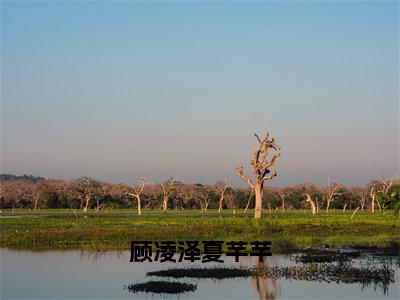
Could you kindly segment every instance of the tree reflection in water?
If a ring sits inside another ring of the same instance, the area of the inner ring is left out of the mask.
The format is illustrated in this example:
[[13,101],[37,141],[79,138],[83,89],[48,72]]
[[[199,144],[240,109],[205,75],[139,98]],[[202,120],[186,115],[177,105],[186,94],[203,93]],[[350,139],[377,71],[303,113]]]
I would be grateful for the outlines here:
[[129,257],[126,251],[101,251],[95,250],[97,251],[91,250],[83,250],[79,252],[79,257],[82,259],[88,258],[89,259],[93,262],[102,262],[100,261],[106,262],[110,262],[114,259],[121,260],[125,260],[127,256],[129,260]]
[[[260,300],[269,300],[278,299],[281,294],[281,286],[278,280],[273,278],[260,275],[256,277],[251,277],[251,282],[257,295]],[[246,257],[241,257],[240,263],[242,266],[251,267],[255,266],[259,272],[262,268],[268,268],[272,267],[277,266],[277,259],[271,256],[269,257],[265,257],[262,261],[260,257],[253,257],[250,256]]]

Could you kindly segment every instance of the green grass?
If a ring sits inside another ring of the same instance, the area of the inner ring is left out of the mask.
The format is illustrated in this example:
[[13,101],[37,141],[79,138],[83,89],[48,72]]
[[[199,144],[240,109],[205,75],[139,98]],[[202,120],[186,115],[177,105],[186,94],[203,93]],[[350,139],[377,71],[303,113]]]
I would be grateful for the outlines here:
[[359,212],[351,219],[351,212],[333,211],[321,211],[319,215],[313,216],[307,211],[297,210],[282,212],[264,210],[264,217],[260,220],[253,220],[253,211],[236,210],[235,217],[231,211],[224,211],[221,215],[214,211],[203,213],[199,211],[184,211],[176,210],[165,212],[145,210],[140,217],[134,210],[90,211],[87,218],[83,218],[82,212],[77,211],[79,217],[75,217],[73,210],[18,210],[13,213],[11,210],[2,210],[0,216],[26,216],[21,218],[0,218],[0,247],[37,250],[52,249],[76,249],[102,251],[111,250],[129,250],[131,240],[150,240],[154,241],[171,240],[203,240],[242,241],[271,240],[274,253],[283,252],[291,248],[360,246],[371,247],[383,247],[400,242],[400,228],[391,212],[381,213]]

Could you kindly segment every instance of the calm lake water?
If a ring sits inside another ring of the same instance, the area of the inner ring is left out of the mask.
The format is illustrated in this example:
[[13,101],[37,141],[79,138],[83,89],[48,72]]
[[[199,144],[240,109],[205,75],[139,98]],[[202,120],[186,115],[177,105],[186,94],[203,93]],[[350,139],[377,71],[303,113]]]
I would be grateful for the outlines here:
[[[390,285],[386,294],[379,288],[375,290],[373,284],[363,288],[361,284],[342,284],[291,280],[281,279],[277,280],[261,278],[253,278],[227,279],[218,281],[210,279],[180,279],[176,281],[197,284],[197,291],[178,295],[159,295],[140,293],[134,294],[124,289],[124,285],[162,279],[155,277],[146,277],[146,272],[165,269],[173,267],[191,267],[196,266],[209,267],[213,264],[173,263],[129,263],[130,253],[126,252],[119,253],[111,252],[99,255],[77,251],[52,251],[44,252],[14,251],[0,248],[1,270],[1,299],[172,299],[399,299],[399,267],[394,264],[390,265],[395,271],[395,282]],[[288,256],[274,255],[264,262],[269,266],[286,266],[295,264]],[[225,256],[224,263],[218,266],[251,266],[255,264],[255,258],[243,258],[239,263],[235,263],[233,258]],[[175,281],[165,277],[164,280]]]

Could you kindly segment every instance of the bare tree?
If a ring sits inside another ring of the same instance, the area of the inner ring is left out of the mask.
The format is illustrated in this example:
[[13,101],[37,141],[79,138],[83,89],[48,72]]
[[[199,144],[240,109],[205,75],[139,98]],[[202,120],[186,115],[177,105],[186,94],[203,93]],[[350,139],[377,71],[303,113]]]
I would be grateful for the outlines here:
[[[105,204],[101,201],[103,201],[103,197],[96,197],[96,206],[95,208],[96,212],[100,212],[99,211]],[[100,183],[100,187],[101,195],[104,196],[105,194],[105,190],[104,185],[106,185],[107,184],[102,182]]]
[[232,193],[227,193],[227,195],[225,197],[228,209],[232,210],[234,216],[236,213],[236,202],[235,195]]
[[71,187],[72,195],[80,199],[80,206],[84,213],[86,214],[90,205],[90,202],[94,199],[98,199],[102,194],[101,183],[98,181],[88,177],[81,177],[71,183]]
[[379,208],[381,211],[381,206],[378,200],[379,197],[377,197],[380,192],[387,193],[393,184],[394,177],[390,180],[386,181],[380,176],[378,176],[380,180],[371,180],[366,188],[369,189],[369,195],[371,199],[371,212],[374,213],[376,204]]
[[175,180],[171,175],[170,179],[165,181],[159,184],[162,186],[163,192],[163,197],[162,208],[163,212],[167,211],[169,199],[173,192],[176,187],[176,182]]
[[398,176],[393,176],[391,179],[387,180],[380,176],[378,176],[380,180],[372,180],[369,184],[370,192],[369,192],[371,200],[371,212],[373,212],[374,214],[375,209],[375,205],[376,203],[380,211],[381,210],[382,210],[379,200],[378,194],[381,193],[387,194],[392,186],[396,183],[397,177]]
[[133,192],[129,192],[128,194],[133,197],[137,199],[138,215],[141,215],[141,196],[144,189],[144,187],[146,183],[146,177],[141,177],[138,181],[138,185],[132,188]]
[[199,202],[201,211],[203,212],[207,211],[209,204],[211,200],[211,192],[206,186],[199,184],[195,184],[195,188],[193,191],[193,195],[195,199]]
[[224,199],[225,193],[228,187],[230,186],[225,177],[224,181],[220,181],[215,184],[216,188],[218,189],[220,193],[220,197],[219,204],[218,212],[221,213],[222,209],[222,207]]
[[[254,190],[255,196],[255,218],[261,218],[262,214],[262,197],[263,193],[264,181],[269,180],[273,178],[277,175],[276,171],[271,172],[270,168],[274,166],[277,159],[281,156],[280,148],[276,143],[274,139],[269,139],[269,132],[263,140],[256,134],[254,134],[257,139],[258,143],[258,147],[253,151],[253,159],[249,162],[253,169],[253,173],[255,176],[255,182],[252,181],[248,176],[244,175],[244,170],[243,166],[239,166],[237,169],[239,176],[247,182],[250,187]],[[276,152],[269,161],[268,156],[271,148],[275,150]]]
[[195,189],[193,185],[189,184],[185,184],[181,183],[177,188],[177,196],[174,202],[174,206],[176,210],[177,209],[185,210],[186,207],[188,209],[195,206],[199,203],[197,198],[196,197]]
[[335,196],[340,195],[340,194],[338,191],[340,185],[336,183],[337,184],[332,184],[332,187],[328,179],[328,185],[326,189],[326,195],[327,201],[326,210],[329,211],[330,207],[330,205],[332,202]]
[[277,193],[279,196],[279,197],[281,200],[282,206],[281,204],[282,211],[285,211],[285,197],[290,196],[291,191],[290,187],[280,187],[282,188],[277,188]]
[[368,187],[354,187],[350,189],[352,193],[356,194],[359,198],[359,205],[361,210],[364,210],[365,204],[366,206],[366,202],[368,195]]
[[[34,207],[35,212],[41,206],[51,205],[51,203],[46,203],[45,195],[50,193],[54,193],[55,195],[55,187],[53,181],[55,180],[41,180],[36,182],[33,190],[34,194],[33,193]],[[61,191],[59,191],[59,194],[61,194]],[[41,202],[41,205],[39,205],[39,202]]]
[[396,175],[391,178],[391,179],[386,181],[383,177],[379,176],[379,179],[382,186],[380,192],[387,194],[394,183],[396,182],[397,177]]

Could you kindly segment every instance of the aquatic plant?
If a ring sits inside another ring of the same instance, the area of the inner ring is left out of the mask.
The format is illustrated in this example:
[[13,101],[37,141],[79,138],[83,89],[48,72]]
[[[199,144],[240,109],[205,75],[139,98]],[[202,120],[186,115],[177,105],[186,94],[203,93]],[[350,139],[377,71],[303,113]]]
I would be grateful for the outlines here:
[[338,262],[342,263],[361,256],[362,255],[361,251],[351,249],[346,251],[341,250],[337,249],[308,249],[301,252],[292,256],[292,260],[303,263],[327,263]]
[[380,268],[372,268],[354,267],[347,264],[308,264],[301,266],[279,267],[275,267],[268,269],[264,269],[259,275],[276,278],[283,278],[295,280],[304,280],[309,281],[345,283],[347,284],[358,283],[362,284],[363,288],[372,284],[376,288],[382,288],[383,293],[387,293],[389,284],[394,283],[394,270],[385,265]]
[[250,277],[254,275],[254,271],[252,269],[244,267],[234,267],[236,268],[228,267],[221,267],[203,268],[197,267],[199,268],[172,268],[164,270],[154,271],[146,273],[146,276],[171,277],[169,278],[196,278],[198,279],[202,278],[207,279],[224,279],[242,277]]
[[197,287],[196,285],[187,283],[180,282],[160,281],[148,281],[148,282],[133,284],[123,287],[130,292],[135,293],[141,292],[157,294],[177,294],[196,291]]
[[347,284],[360,283],[364,287],[373,284],[375,288],[380,287],[385,294],[390,284],[394,282],[394,270],[385,264],[379,268],[354,267],[346,263],[335,264],[317,263],[312,263],[299,266],[287,266],[283,267],[279,266],[271,267],[222,267],[202,268],[198,267],[194,268],[170,268],[170,269],[148,272],[145,276],[151,276],[176,278],[218,279],[218,280],[243,277],[257,277],[278,279],[283,278],[290,280],[303,280],[308,281],[345,283]]

